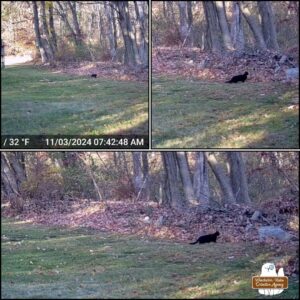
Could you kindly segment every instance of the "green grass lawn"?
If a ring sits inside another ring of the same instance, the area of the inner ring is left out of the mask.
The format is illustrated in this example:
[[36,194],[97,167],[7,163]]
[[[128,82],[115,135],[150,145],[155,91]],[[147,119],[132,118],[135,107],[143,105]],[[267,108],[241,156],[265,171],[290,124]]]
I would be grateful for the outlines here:
[[299,148],[299,111],[290,107],[291,101],[299,98],[297,87],[281,83],[253,83],[249,82],[234,84],[216,83],[193,80],[172,79],[159,77],[153,79],[152,94],[152,146],[159,148]]
[[11,67],[1,70],[2,92],[1,122],[2,134],[12,135],[17,134],[31,134],[35,135],[44,134],[87,134],[148,134],[148,83],[138,82],[105,80],[100,78],[93,78],[78,76],[63,75],[29,65]]
[[[238,244],[222,243],[192,246],[185,243],[115,235],[92,230],[80,229],[49,228],[27,224],[9,219],[2,219],[1,246],[2,257],[1,272],[2,298],[202,298],[266,298],[250,287],[252,275],[259,275],[263,263],[276,260],[284,257],[268,248],[260,245],[242,243]],[[298,298],[298,278],[289,278],[289,289],[271,299]]]

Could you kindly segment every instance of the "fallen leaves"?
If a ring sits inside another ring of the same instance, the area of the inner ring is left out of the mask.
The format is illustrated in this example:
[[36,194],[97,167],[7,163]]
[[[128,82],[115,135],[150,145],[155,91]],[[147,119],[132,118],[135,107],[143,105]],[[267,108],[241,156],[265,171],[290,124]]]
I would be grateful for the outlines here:
[[85,76],[89,77],[91,73],[92,74],[97,74],[97,79],[95,79],[95,83],[100,78],[102,79],[132,81],[148,81],[148,68],[136,70],[130,69],[120,63],[114,63],[110,61],[106,62],[94,62],[96,63],[86,62],[75,63],[65,66],[60,66],[52,70],[55,73],[64,73],[72,75]]
[[279,69],[275,69],[278,64],[274,57],[275,52],[270,51],[255,53],[245,53],[240,57],[236,57],[234,53],[228,53],[224,55],[220,55],[209,52],[203,51],[198,48],[162,47],[157,47],[151,50],[153,54],[152,65],[152,73],[160,76],[164,75],[189,77],[193,77],[202,80],[206,80],[218,82],[223,82],[230,79],[234,75],[240,74],[249,69],[249,77],[246,81],[257,82],[282,81],[286,79],[285,70],[288,66],[282,65]]

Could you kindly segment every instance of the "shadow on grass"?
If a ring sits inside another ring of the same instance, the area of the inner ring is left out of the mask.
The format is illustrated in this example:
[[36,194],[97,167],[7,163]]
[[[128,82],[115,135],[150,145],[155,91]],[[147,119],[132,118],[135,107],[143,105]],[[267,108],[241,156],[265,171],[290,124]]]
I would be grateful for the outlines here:
[[291,107],[291,102],[299,98],[297,87],[274,83],[249,83],[232,85],[220,83],[208,83],[196,81],[179,80],[159,78],[153,80],[152,109],[153,146],[159,148],[293,148],[298,148],[299,144],[299,112],[297,106]]
[[[100,232],[96,230],[80,229],[54,228],[18,223],[13,220],[3,219],[2,224],[2,297],[7,298],[202,298],[259,298],[256,290],[250,288],[251,276],[259,274],[261,266],[266,260],[274,260],[291,255],[286,253],[279,254],[266,246],[248,243],[233,244],[229,243],[195,246],[146,238],[138,238],[134,236],[122,236]],[[290,288],[276,298],[295,298],[298,294],[298,278],[290,278]]]
[[145,124],[148,120],[148,87],[146,83],[137,82],[113,81],[74,76],[69,76],[51,73],[45,70],[31,66],[16,66],[4,70],[1,77],[2,83],[2,112],[1,116],[2,134],[31,134],[35,135],[46,134],[113,134],[124,130],[138,134],[148,134],[148,130]]

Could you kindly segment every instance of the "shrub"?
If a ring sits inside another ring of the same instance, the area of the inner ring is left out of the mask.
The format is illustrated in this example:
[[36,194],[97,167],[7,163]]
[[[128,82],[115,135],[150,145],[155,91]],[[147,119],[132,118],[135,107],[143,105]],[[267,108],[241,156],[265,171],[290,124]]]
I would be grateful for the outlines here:
[[96,196],[92,180],[91,179],[87,174],[83,174],[83,169],[78,166],[70,166],[66,168],[65,167],[62,171],[62,175],[64,184],[64,193],[74,197],[76,197],[95,198]]
[[40,164],[34,166],[30,173],[25,181],[23,181],[20,188],[22,197],[32,199],[37,207],[42,208],[46,208],[54,202],[63,198],[64,193],[63,188],[63,183],[62,178],[58,169],[54,166],[40,165]]

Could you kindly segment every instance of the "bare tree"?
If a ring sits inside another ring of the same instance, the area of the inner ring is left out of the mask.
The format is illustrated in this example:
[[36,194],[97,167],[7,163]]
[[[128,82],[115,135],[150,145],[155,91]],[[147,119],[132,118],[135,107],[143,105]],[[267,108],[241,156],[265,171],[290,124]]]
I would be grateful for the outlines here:
[[245,167],[242,155],[240,152],[228,152],[229,168],[229,173],[231,181],[231,183],[236,202],[241,203],[251,203],[248,190],[248,186]]
[[143,177],[144,187],[146,201],[150,199],[150,179],[149,168],[148,153],[146,152],[142,152],[142,159],[143,167],[142,165],[143,173]]
[[257,1],[261,17],[262,17],[262,28],[264,39],[266,42],[267,46],[269,49],[278,50],[279,48],[277,40],[277,37],[275,25],[275,19],[274,15],[270,1]]
[[118,9],[119,16],[118,18],[121,30],[123,36],[125,49],[125,57],[124,61],[127,66],[132,67],[137,67],[135,66],[142,64],[141,59],[139,55],[134,33],[131,22],[128,5],[128,1],[122,1],[120,2],[115,2],[115,6],[116,5]]
[[207,26],[207,32],[206,37],[207,35],[206,42],[207,40],[206,49],[210,49],[214,52],[221,52],[222,48],[222,47],[219,34],[218,35],[219,29],[217,14],[215,4],[213,1],[203,1],[202,3],[203,5],[206,18]]
[[226,50],[233,50],[233,46],[232,42],[228,25],[226,17],[225,7],[224,6],[224,2],[222,1],[215,1],[216,5],[215,5],[218,17],[220,29],[221,29],[223,42],[224,46]]
[[40,30],[39,23],[39,18],[37,2],[36,1],[32,1],[33,10],[34,20],[34,25],[36,40],[36,44],[40,54],[41,55],[42,63],[46,63],[49,62],[49,58],[46,51],[45,46],[43,43]]
[[[105,25],[104,14],[106,14],[106,10],[103,14],[102,8],[102,4],[100,1],[97,6],[98,8],[98,22],[99,38],[100,44],[102,48],[107,49],[107,32],[105,29]],[[105,6],[105,1],[104,3],[104,8]],[[109,36],[108,37],[109,39]]]
[[10,202],[11,207],[19,213],[23,211],[24,206],[25,202],[21,195],[21,186],[25,179],[26,179],[26,175],[24,159],[24,154],[19,152],[12,152],[8,153],[4,151],[1,155],[1,185],[3,193],[7,198]]
[[71,11],[72,16],[73,24],[75,31],[76,39],[79,44],[83,43],[82,42],[82,36],[77,15],[77,5],[76,1],[67,1],[67,3]]
[[[65,2],[57,1],[56,2],[57,6],[58,4],[58,8],[56,8],[56,13],[58,14],[68,30],[69,31],[75,45],[78,46],[82,43],[81,42],[80,36],[76,35],[79,33],[74,30],[73,29],[69,21],[67,14],[67,7]],[[80,33],[80,30],[79,31]]]
[[209,206],[210,194],[209,184],[208,171],[208,167],[206,158],[203,152],[195,152],[195,169],[193,181],[194,192],[196,197],[200,203],[201,206],[205,207]]
[[8,153],[3,151],[1,154],[1,176],[3,183],[4,190],[7,195],[12,194],[20,194],[20,186],[26,178],[25,166],[24,161],[24,154],[20,152],[12,152]]
[[245,18],[251,29],[253,34],[256,41],[256,44],[259,48],[264,50],[267,49],[266,45],[261,28],[261,27],[258,20],[252,12],[250,12],[249,5],[251,4],[247,3],[247,4],[241,1],[239,3],[242,13]]
[[50,37],[48,24],[46,15],[45,2],[41,0],[42,21],[42,30],[44,37],[45,35],[45,39],[44,43],[48,43],[47,44],[49,50],[47,51],[48,53],[48,57],[49,57],[51,62],[55,61],[54,60],[55,52],[55,47],[53,43],[53,41]]
[[234,194],[229,179],[224,171],[222,167],[218,162],[214,154],[210,152],[205,152],[205,155],[209,164],[219,183],[223,194],[223,199],[224,203],[234,203],[235,201]]
[[185,152],[176,152],[177,156],[179,171],[181,176],[181,180],[182,180],[185,199],[189,204],[194,204],[196,203],[195,198],[191,177],[189,169],[188,162]]
[[148,44],[146,41],[146,32],[147,28],[145,28],[145,15],[143,7],[144,3],[141,1],[134,1],[135,8],[136,14],[136,41],[139,53],[139,55],[143,64],[143,65],[147,66],[148,64]]
[[107,18],[108,24],[108,33],[109,45],[111,58],[113,61],[116,55],[116,51],[117,47],[115,38],[114,37],[114,28],[113,21],[112,10],[108,2],[109,1],[104,1],[104,7]]
[[88,161],[90,157],[90,153],[82,153],[79,152],[75,153],[76,157],[81,160],[85,169],[87,173],[90,177],[93,183],[95,191],[99,198],[97,199],[99,200],[103,200],[103,198],[102,194],[98,185],[94,174],[92,169],[91,169],[90,165]]
[[187,1],[179,1],[178,4],[180,20],[179,30],[180,36],[181,41],[183,46],[185,45],[190,46],[192,41],[190,33],[191,33],[191,26],[189,26],[187,11]]
[[233,46],[237,51],[242,52],[244,51],[245,44],[244,29],[243,31],[242,20],[242,16],[240,8],[238,1],[234,1],[233,4],[233,14],[231,26],[231,33]]
[[49,15],[49,27],[51,39],[51,44],[54,46],[55,50],[54,52],[57,51],[57,37],[54,25],[53,8],[53,1],[49,1],[48,5],[49,5],[48,11]]
[[133,164],[133,180],[135,192],[136,196],[137,194],[138,196],[143,188],[143,177],[142,162],[141,157],[142,159],[142,153],[140,152],[135,152],[132,152]]
[[176,209],[180,210],[185,206],[184,199],[181,194],[179,186],[180,182],[177,175],[177,164],[176,153],[172,152],[161,152],[162,155],[165,173],[165,196],[163,199],[163,205],[170,206]]

